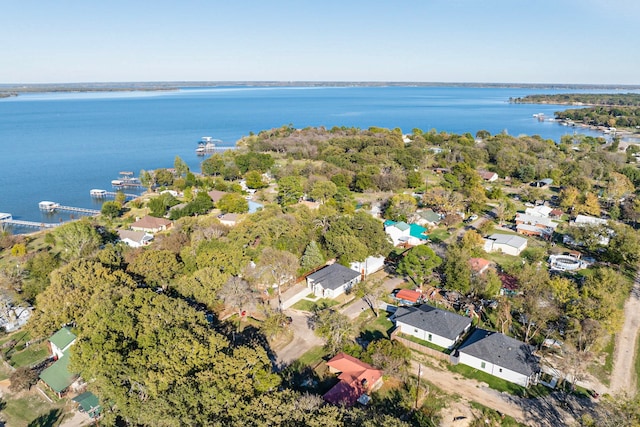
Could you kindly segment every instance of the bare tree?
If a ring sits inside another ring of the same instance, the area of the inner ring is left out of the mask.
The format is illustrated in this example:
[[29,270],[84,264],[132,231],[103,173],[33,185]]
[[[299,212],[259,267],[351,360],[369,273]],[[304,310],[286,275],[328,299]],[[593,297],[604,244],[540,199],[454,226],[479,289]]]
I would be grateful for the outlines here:
[[267,247],[262,253],[259,261],[256,267],[260,279],[276,288],[278,297],[278,307],[280,311],[282,310],[281,287],[288,282],[294,279],[299,265],[299,261],[297,257],[288,251],[279,250]]

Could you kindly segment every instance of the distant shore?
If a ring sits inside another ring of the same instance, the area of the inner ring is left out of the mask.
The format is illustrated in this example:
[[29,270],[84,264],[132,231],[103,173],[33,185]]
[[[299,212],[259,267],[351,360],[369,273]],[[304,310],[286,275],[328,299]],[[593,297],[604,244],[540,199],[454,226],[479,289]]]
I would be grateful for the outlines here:
[[249,87],[454,87],[550,89],[554,90],[563,89],[572,89],[629,90],[640,89],[640,85],[627,85],[567,84],[557,83],[553,84],[527,83],[494,83],[472,82],[378,82],[356,81],[175,81],[171,82],[108,82],[74,83],[28,84],[0,84],[0,99],[26,93],[75,92],[119,92],[142,91],[174,91],[183,88],[240,86]]

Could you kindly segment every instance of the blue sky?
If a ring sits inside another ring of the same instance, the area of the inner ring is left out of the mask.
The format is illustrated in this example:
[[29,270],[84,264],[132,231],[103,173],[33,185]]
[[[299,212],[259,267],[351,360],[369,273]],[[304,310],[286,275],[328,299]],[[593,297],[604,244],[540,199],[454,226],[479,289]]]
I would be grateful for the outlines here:
[[22,0],[3,2],[0,29],[0,83],[95,82],[122,81],[229,81],[252,80],[301,81],[387,81],[640,84],[640,0],[547,0],[531,1],[507,0],[329,0],[317,1],[295,0],[228,1],[208,0],[155,1],[139,0]]

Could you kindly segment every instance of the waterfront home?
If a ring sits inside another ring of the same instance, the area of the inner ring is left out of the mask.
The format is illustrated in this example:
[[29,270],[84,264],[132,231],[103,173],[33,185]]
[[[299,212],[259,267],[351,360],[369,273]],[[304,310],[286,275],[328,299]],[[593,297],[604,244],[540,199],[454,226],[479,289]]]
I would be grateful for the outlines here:
[[153,239],[153,235],[143,231],[138,231],[118,229],[117,232],[120,240],[126,244],[131,247],[136,248],[149,245]]
[[364,362],[345,353],[340,353],[327,362],[330,372],[338,375],[339,382],[326,393],[323,396],[324,400],[335,405],[353,406],[357,401],[366,405],[370,399],[369,394],[382,386],[383,380],[382,378],[383,372]]
[[344,293],[350,289],[361,280],[361,273],[336,263],[327,266],[322,268],[306,277],[307,285],[310,290],[318,297],[330,298],[334,298]]
[[536,383],[540,372],[539,359],[533,354],[534,348],[525,343],[500,333],[477,328],[460,346],[457,352],[458,362],[465,365],[521,386],[526,387]]
[[155,233],[169,229],[173,224],[173,222],[164,218],[157,218],[148,215],[140,219],[139,219],[130,226],[131,230],[137,231],[141,231],[149,233]]
[[525,238],[515,235],[496,233],[485,239],[484,250],[488,252],[502,251],[501,252],[509,255],[518,256],[527,246],[528,242]]
[[453,348],[470,329],[472,322],[471,318],[425,304],[419,306],[405,307],[399,307],[394,316],[394,321],[396,325],[396,329],[402,334],[409,335],[427,342],[432,343],[440,347],[449,349]]

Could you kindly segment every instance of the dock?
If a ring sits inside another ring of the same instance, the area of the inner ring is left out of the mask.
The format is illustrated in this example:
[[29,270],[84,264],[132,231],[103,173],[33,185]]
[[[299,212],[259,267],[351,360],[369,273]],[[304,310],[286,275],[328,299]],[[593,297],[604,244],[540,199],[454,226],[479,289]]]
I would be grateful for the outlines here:
[[42,229],[53,228],[58,226],[61,224],[55,223],[46,223],[31,221],[27,221],[11,219],[0,219],[0,224],[4,224],[25,227]]
[[[95,198],[112,197],[116,197],[119,192],[108,191],[104,190],[91,190],[90,195]],[[126,199],[131,200],[141,196],[138,195],[129,193],[123,193]]]
[[43,201],[39,203],[39,209],[48,212],[54,212],[59,210],[64,211],[74,212],[86,214],[91,215],[97,215],[101,213],[99,210],[68,206],[61,205],[55,202],[47,201]]

